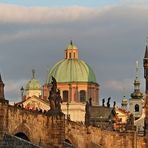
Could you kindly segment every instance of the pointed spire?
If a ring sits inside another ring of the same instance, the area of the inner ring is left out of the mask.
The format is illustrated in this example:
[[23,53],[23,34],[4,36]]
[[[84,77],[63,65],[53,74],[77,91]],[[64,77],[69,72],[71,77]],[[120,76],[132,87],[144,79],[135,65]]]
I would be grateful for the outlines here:
[[4,96],[4,84],[1,77],[1,73],[0,75],[0,100],[4,100],[5,99]]
[[148,48],[146,44],[146,46],[145,54],[144,58],[148,58]]
[[1,73],[0,74],[0,82],[2,82]]
[[0,83],[3,84],[3,79],[2,81],[1,72],[0,74]]
[[146,47],[145,54],[144,58],[148,58],[148,36],[146,39]]

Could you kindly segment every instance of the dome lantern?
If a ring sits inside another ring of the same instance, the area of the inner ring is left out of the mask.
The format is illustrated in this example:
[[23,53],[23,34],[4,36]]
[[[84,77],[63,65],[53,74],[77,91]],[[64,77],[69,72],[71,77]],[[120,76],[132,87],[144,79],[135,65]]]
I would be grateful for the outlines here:
[[77,46],[73,44],[72,40],[71,40],[69,45],[67,47],[65,51],[65,59],[78,59],[78,50]]

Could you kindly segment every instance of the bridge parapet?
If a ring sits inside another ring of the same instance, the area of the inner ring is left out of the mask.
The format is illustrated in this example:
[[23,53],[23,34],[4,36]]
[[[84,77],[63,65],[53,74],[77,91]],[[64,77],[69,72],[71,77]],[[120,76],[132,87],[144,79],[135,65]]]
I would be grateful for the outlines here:
[[135,131],[121,132],[114,131],[104,130],[100,128],[91,126],[85,126],[84,124],[80,123],[73,122],[69,121],[70,122],[65,122],[67,123],[65,127],[65,138],[67,139],[74,145],[78,148],[83,148],[90,147],[97,148],[102,146],[103,147],[108,148],[115,147],[113,148],[125,147],[129,148],[134,147],[143,148],[144,146],[144,137],[137,136]]
[[65,115],[63,114],[58,115],[60,114],[49,115],[47,111],[47,113],[35,112],[27,110],[26,109],[15,106],[13,106],[6,104],[1,104],[0,107],[0,138],[1,142],[2,142],[4,134],[6,133],[12,135],[21,135],[22,132],[33,144],[39,145],[45,148],[50,146],[52,145],[56,145],[61,146],[65,138]]

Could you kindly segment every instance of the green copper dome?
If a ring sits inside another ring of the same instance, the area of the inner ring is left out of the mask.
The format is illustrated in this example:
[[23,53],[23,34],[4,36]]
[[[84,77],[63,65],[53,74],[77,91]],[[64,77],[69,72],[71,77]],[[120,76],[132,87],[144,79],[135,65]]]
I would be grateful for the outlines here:
[[64,59],[60,61],[53,66],[49,72],[48,76],[47,83],[50,83],[51,81],[51,76],[55,77],[58,83],[59,82],[92,82],[96,83],[96,79],[95,75],[93,71],[88,64],[87,65],[84,61],[77,59]]
[[26,85],[26,90],[41,90],[41,86],[39,81],[36,79],[35,78],[35,72],[33,69],[32,73],[33,77],[32,78]]
[[96,83],[96,78],[94,73],[90,66],[82,60],[79,59],[79,57],[78,52],[79,52],[77,47],[71,41],[67,48],[66,47],[65,54],[65,59],[61,60],[53,66],[50,70],[48,74],[47,83],[47,84],[51,82],[51,79],[52,75],[56,79],[58,83],[75,82],[89,82]]
[[26,86],[26,90],[41,90],[41,86],[38,80],[34,79],[33,79],[29,81]]

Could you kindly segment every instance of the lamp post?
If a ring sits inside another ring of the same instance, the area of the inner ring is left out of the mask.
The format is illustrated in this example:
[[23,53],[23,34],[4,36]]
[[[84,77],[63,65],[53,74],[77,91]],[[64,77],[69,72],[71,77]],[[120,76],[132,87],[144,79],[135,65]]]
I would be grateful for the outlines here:
[[102,118],[104,117],[100,116],[100,126],[102,130]]
[[67,99],[67,105],[66,103],[67,107],[67,120],[69,120],[69,101]]
[[24,98],[23,99],[24,91],[23,85],[20,90],[21,92],[22,102]]
[[69,84],[69,94],[67,102],[67,120],[70,120],[69,109],[69,103],[72,97],[71,88],[71,84],[69,82],[68,86]]

